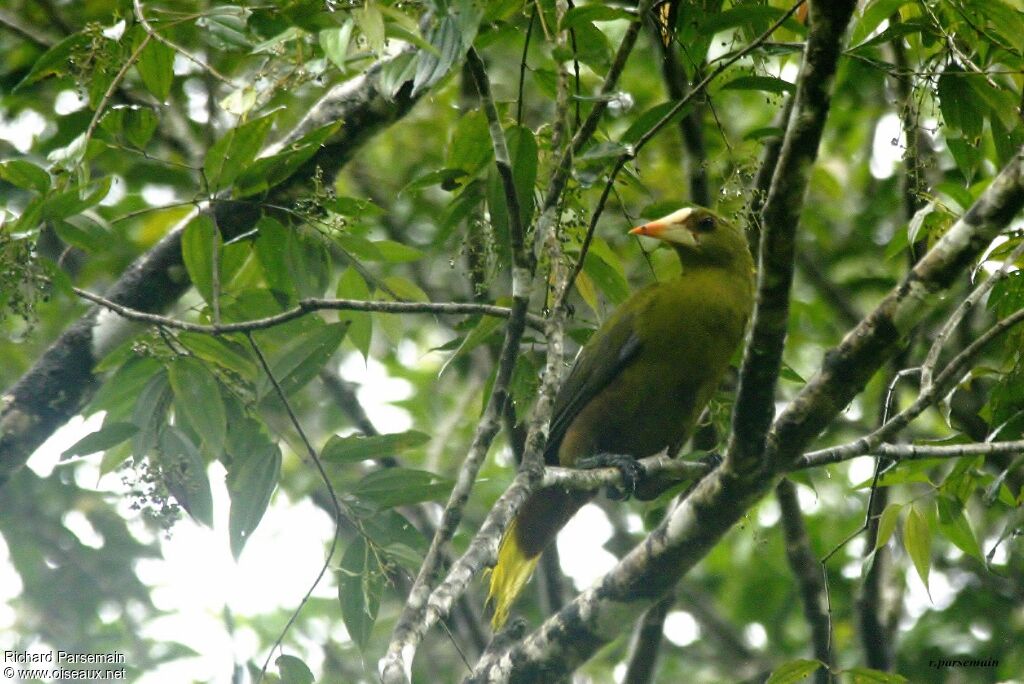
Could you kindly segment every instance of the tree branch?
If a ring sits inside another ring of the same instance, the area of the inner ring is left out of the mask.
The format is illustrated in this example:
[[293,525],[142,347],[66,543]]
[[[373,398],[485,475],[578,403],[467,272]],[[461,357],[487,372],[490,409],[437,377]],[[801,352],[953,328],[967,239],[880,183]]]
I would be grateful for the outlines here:
[[830,104],[832,88],[843,37],[856,2],[812,2],[810,6],[811,29],[797,82],[793,108],[761,218],[757,296],[750,336],[744,355],[733,416],[732,433],[726,451],[726,465],[741,471],[752,471],[770,464],[763,459],[765,440],[774,417],[775,389],[781,364],[788,322],[790,292],[793,278],[797,228],[813,164],[816,158]]
[[978,258],[986,247],[1024,206],[1024,148],[1005,167],[970,208],[865,319],[845,337],[838,347],[826,353],[822,366],[775,421],[770,441],[772,448],[784,469],[799,458],[803,450],[852,399],[864,386],[873,374],[900,348],[903,338],[921,319],[943,290],[947,289],[969,264]]
[[512,174],[509,152],[482,62],[474,49],[470,49],[467,56],[467,66],[475,78],[483,109],[488,120],[497,169],[502,181],[509,221],[513,257],[512,290],[513,303],[500,356],[496,375],[486,407],[467,455],[459,471],[456,482],[443,511],[442,518],[394,629],[387,653],[381,662],[381,679],[386,684],[397,684],[411,681],[411,667],[417,643],[426,629],[427,602],[430,598],[449,543],[457,530],[481,465],[498,430],[508,395],[509,385],[518,355],[520,342],[525,326],[535,263],[532,253],[527,251],[518,198]]
[[825,664],[828,668],[819,668],[815,673],[815,683],[828,684],[832,679],[829,668],[833,665],[831,646],[831,619],[827,602],[827,594],[822,575],[823,569],[812,549],[797,497],[795,485],[789,479],[782,479],[776,487],[776,497],[779,502],[787,556],[790,568],[797,583],[806,620],[810,629],[814,657]]
[[631,648],[627,669],[622,684],[650,684],[655,681],[655,677],[658,654],[663,640],[665,618],[675,602],[674,595],[668,594],[648,609],[643,615],[638,624]]
[[[316,311],[327,310],[341,310],[401,314],[484,315],[502,318],[511,318],[512,308],[486,304],[457,302],[412,302],[396,301],[308,298],[300,300],[295,307],[269,317],[239,322],[207,325],[194,323],[126,307],[99,295],[77,288],[71,288],[79,296],[114,312],[126,319],[136,322],[211,335],[220,335],[266,329],[282,324]],[[526,314],[527,323],[535,329],[543,330],[543,319],[533,314]]]
[[936,378],[930,388],[922,391],[911,405],[887,421],[873,432],[849,443],[812,452],[798,458],[791,463],[796,468],[797,464],[813,462],[817,464],[835,462],[870,453],[878,453],[877,448],[886,440],[894,436],[911,422],[936,400],[950,390],[961,376],[963,370],[990,342],[1013,326],[1024,320],[1024,309],[1021,309],[999,321],[956,356]]

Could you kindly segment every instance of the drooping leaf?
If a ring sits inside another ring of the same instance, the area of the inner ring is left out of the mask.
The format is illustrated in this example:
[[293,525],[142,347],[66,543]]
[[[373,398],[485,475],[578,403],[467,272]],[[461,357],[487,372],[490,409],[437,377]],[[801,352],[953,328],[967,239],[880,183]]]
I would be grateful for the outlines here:
[[397,455],[403,451],[423,444],[430,440],[429,435],[416,431],[369,436],[355,435],[346,437],[332,436],[322,450],[321,457],[325,462],[342,463],[351,463],[369,459],[379,460],[385,457]]
[[228,491],[231,501],[229,517],[229,531],[232,554],[237,560],[249,538],[263,517],[279,479],[281,464],[281,452],[278,446],[260,435],[261,439],[253,440],[249,448],[242,453],[236,452],[232,454],[232,461],[227,478]]
[[764,684],[796,684],[803,681],[812,674],[818,671],[822,666],[821,661],[806,659],[798,659],[789,661],[778,667],[773,671]]
[[900,513],[903,508],[903,504],[889,503],[883,511],[879,518],[878,528],[875,546],[876,550],[886,545],[891,538],[896,526]]
[[343,621],[351,638],[361,650],[365,651],[376,619],[384,586],[384,576],[376,557],[360,535],[351,542],[342,558],[338,574],[339,599]]
[[215,457],[223,451],[227,427],[224,404],[221,396],[219,383],[216,378],[203,363],[193,358],[186,357],[177,359],[169,368],[169,380],[174,396],[175,415],[184,418]]
[[278,668],[281,678],[281,684],[311,684],[315,681],[314,676],[309,668],[303,660],[295,656],[285,654],[277,657],[275,664]]
[[[137,69],[145,86],[156,98],[160,102],[166,101],[169,96],[174,77],[173,68],[175,52],[171,47],[155,39],[150,39],[142,51],[136,64]],[[140,31],[136,40],[136,48],[145,35]]]
[[[270,366],[275,378],[286,395],[290,395],[311,381],[337,349],[346,334],[347,324],[343,323],[318,325],[298,336],[272,355]],[[273,391],[273,386],[269,378],[262,378],[258,388],[257,396],[264,397]]]
[[263,144],[276,118],[276,112],[249,121],[229,129],[211,145],[204,160],[203,170],[211,191],[229,187],[246,166],[252,163]]
[[965,553],[984,564],[983,554],[976,536],[966,515],[966,511],[958,501],[941,495],[936,498],[938,517],[938,529],[941,534]]
[[[349,324],[348,335],[349,339],[356,348],[363,355],[364,359],[368,358],[370,346],[372,339],[373,321],[371,313],[367,312],[347,310],[341,310],[339,314],[339,321]],[[370,290],[363,279],[355,268],[350,268],[345,270],[339,280],[336,294],[339,299],[350,299],[362,301],[370,300]]]
[[114,422],[103,426],[100,430],[90,433],[62,452],[61,459],[66,459],[76,456],[86,456],[100,451],[104,451],[125,441],[138,432],[138,427],[132,423]]
[[46,192],[50,186],[50,177],[47,171],[26,160],[15,159],[0,163],[0,178],[18,187],[42,193]]
[[173,426],[168,426],[160,433],[158,462],[166,485],[179,504],[198,522],[212,528],[213,520],[212,495],[206,469],[206,464],[196,447],[185,433]]
[[181,244],[183,259],[190,278],[200,295],[208,302],[213,302],[213,292],[214,242],[216,241],[218,253],[222,242],[220,234],[212,219],[204,213],[200,213],[186,227],[182,235]]
[[930,567],[931,547],[931,530],[925,517],[917,508],[912,506],[906,518],[903,531],[903,543],[905,548],[912,560],[916,570],[927,590]]
[[352,488],[351,493],[362,501],[370,503],[381,509],[443,499],[451,491],[452,481],[427,471],[396,467],[379,470],[368,474]]

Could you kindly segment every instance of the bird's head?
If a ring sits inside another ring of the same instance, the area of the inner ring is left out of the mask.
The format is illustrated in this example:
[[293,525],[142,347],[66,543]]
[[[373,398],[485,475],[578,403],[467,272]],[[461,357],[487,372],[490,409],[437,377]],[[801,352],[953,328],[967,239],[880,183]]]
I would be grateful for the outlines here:
[[675,248],[684,267],[694,265],[715,265],[727,267],[747,267],[752,264],[747,241],[742,231],[724,218],[703,207],[685,207],[654,221],[636,227],[629,231],[631,234],[649,237],[661,240]]

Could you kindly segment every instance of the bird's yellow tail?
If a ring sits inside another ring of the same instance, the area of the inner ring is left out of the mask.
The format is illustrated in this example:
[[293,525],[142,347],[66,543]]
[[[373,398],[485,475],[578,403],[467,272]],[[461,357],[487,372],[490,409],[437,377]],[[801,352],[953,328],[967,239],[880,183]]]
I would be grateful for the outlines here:
[[493,610],[492,629],[496,631],[501,628],[507,619],[510,607],[529,579],[539,559],[539,553],[529,556],[517,539],[518,519],[514,519],[507,529],[500,543],[497,561],[491,573],[487,602]]

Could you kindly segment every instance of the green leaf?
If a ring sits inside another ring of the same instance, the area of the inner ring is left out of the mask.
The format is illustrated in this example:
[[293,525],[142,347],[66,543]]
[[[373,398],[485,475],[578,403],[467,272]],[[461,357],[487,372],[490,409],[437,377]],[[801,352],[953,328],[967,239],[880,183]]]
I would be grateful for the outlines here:
[[233,556],[237,560],[252,532],[256,529],[264,514],[279,480],[282,458],[280,448],[259,434],[259,440],[243,453],[232,453],[232,461],[227,478],[227,487],[231,501],[229,517],[229,529],[230,543]]
[[422,445],[429,441],[429,435],[416,431],[369,436],[355,435],[346,437],[332,436],[321,451],[321,459],[335,463],[351,463],[369,459],[379,460],[389,456],[393,456],[411,448]]
[[154,134],[159,124],[159,120],[155,112],[149,107],[128,106],[115,110],[122,113],[122,131],[128,143],[139,149],[143,149]]
[[[312,380],[335,352],[346,334],[347,325],[343,323],[320,324],[294,338],[272,356],[270,364],[274,376],[287,396],[295,392]],[[274,390],[269,378],[262,378],[257,393],[258,397],[264,397]]]
[[182,507],[198,522],[208,527],[213,525],[212,495],[206,471],[206,465],[199,452],[188,436],[174,426],[167,426],[160,435],[159,463],[163,477],[168,489]]
[[276,294],[280,295],[284,302],[297,299],[298,293],[289,273],[285,255],[290,251],[289,242],[295,239],[294,233],[272,217],[264,216],[256,224],[257,238],[254,243],[256,255],[267,287]]
[[224,403],[221,396],[219,382],[203,363],[193,358],[185,357],[177,360],[169,366],[169,381],[173,391],[176,415],[184,418],[200,437],[212,455],[218,456],[223,452],[227,426]]
[[313,684],[315,680],[311,671],[304,661],[297,657],[289,655],[281,655],[275,660],[275,664],[278,668],[281,676],[281,684]]
[[382,509],[444,499],[448,495],[453,485],[452,481],[427,471],[395,467],[380,470],[367,474],[350,492],[364,502],[371,503]]
[[196,216],[186,227],[183,233],[181,243],[182,254],[186,269],[193,284],[206,302],[213,302],[213,245],[215,240],[219,249],[222,244],[221,236],[212,219],[207,214],[203,213]]
[[[419,554],[422,562],[422,556],[428,549],[428,539],[401,514],[393,510],[377,511],[374,515],[363,519],[364,528],[368,536],[374,543],[383,547],[404,546]],[[419,568],[419,562],[413,566]]]
[[395,241],[386,239],[375,241],[372,243],[381,256],[382,260],[393,263],[405,263],[420,260],[425,256],[424,252],[414,247]]
[[961,173],[968,182],[972,181],[983,158],[982,152],[975,141],[963,138],[950,136],[946,140],[947,147]]
[[424,37],[435,48],[437,52],[419,52],[413,82],[413,96],[432,86],[445,77],[455,63],[459,61],[475,40],[483,12],[470,0],[458,0],[449,5],[447,13],[443,14],[437,23],[427,31]]
[[928,579],[930,568],[931,538],[931,531],[926,519],[916,508],[912,506],[906,519],[903,531],[903,543],[905,548],[912,560],[919,576],[928,591]]
[[891,538],[896,526],[900,513],[903,508],[903,504],[890,503],[885,508],[879,518],[877,536],[874,551],[886,545]]
[[395,294],[399,300],[413,302],[429,302],[429,298],[423,290],[406,278],[399,276],[389,276],[383,280],[383,284]]
[[938,496],[936,500],[938,515],[938,526],[939,532],[966,554],[985,564],[982,551],[962,505],[958,501],[945,496]]
[[504,321],[496,317],[488,316],[483,316],[479,321],[472,331],[466,337],[455,352],[446,360],[438,373],[439,377],[444,374],[448,367],[457,359],[488,340],[503,325]]
[[160,433],[166,423],[166,416],[172,397],[171,389],[168,381],[166,372],[161,368],[159,373],[151,377],[139,395],[132,414],[132,423],[138,427],[138,431],[133,438],[133,450],[136,457],[140,458],[147,455],[157,445]]
[[353,16],[367,42],[369,49],[380,56],[384,48],[385,30],[383,15],[373,0],[366,0],[362,9],[354,12]]
[[118,422],[104,424],[100,430],[90,433],[62,452],[61,456],[62,460],[78,456],[86,456],[97,452],[104,451],[125,441],[138,432],[138,427],[132,423]]
[[465,114],[457,121],[448,152],[446,166],[451,169],[461,169],[468,175],[473,175],[494,157],[487,121],[482,111],[474,110]]
[[[372,314],[368,312],[345,310],[340,310],[338,317],[339,321],[349,325],[348,338],[359,352],[367,359],[372,339],[373,321]],[[370,299],[370,290],[362,277],[354,267],[344,270],[339,280],[336,295],[339,299],[348,299],[366,301]]]
[[79,214],[83,211],[98,204],[106,197],[110,190],[113,179],[112,175],[108,176],[86,186],[76,186],[66,191],[46,197],[42,210],[42,218],[49,221],[62,219]]
[[30,84],[52,75],[69,75],[70,71],[68,67],[76,53],[88,50],[92,42],[92,38],[88,29],[67,37],[56,44],[35,60],[30,71],[18,84],[14,89],[15,93]]
[[204,162],[204,172],[208,185],[213,192],[230,186],[242,171],[253,161],[260,150],[276,118],[276,112],[257,118],[230,129],[220,136],[208,150]]
[[748,90],[763,91],[777,93],[788,93],[795,92],[795,84],[789,82],[777,77],[761,76],[740,76],[728,82],[722,86],[721,90]]
[[[156,98],[161,103],[165,102],[169,96],[174,77],[173,66],[175,55],[174,49],[156,39],[150,39],[142,51],[136,64],[137,69],[145,86]],[[141,40],[145,34],[140,32],[137,40]]]
[[153,380],[154,376],[163,372],[163,367],[155,360],[149,357],[130,357],[99,387],[92,399],[81,413],[87,416],[102,410],[107,412],[106,420],[119,420],[130,416],[144,387]]
[[873,0],[865,5],[859,20],[855,25],[850,38],[850,45],[857,46],[871,35],[883,21],[888,21],[896,11],[911,0]]
[[794,369],[787,363],[783,361],[780,367],[779,376],[781,379],[803,385],[806,384],[806,380]]
[[50,177],[47,171],[25,160],[17,159],[0,163],[0,178],[20,188],[44,193],[50,188]]
[[848,677],[850,684],[908,684],[910,680],[900,675],[863,667],[856,667],[843,670],[843,673]]
[[238,198],[246,197],[274,187],[288,178],[314,155],[341,126],[341,122],[335,122],[315,130],[276,154],[260,158],[245,167],[239,174],[233,186],[233,195]]
[[819,670],[823,665],[820,661],[808,659],[796,659],[787,662],[775,669],[767,679],[765,684],[795,684],[802,681]]
[[1024,49],[1024,19],[1021,15],[1020,7],[1012,7],[1002,0],[984,0],[971,3],[972,8],[978,10],[989,19],[988,25],[1008,43],[1014,47],[1019,55]]
[[355,22],[350,18],[340,27],[321,30],[318,35],[319,42],[327,58],[344,73],[347,68],[348,51]]
[[386,98],[391,99],[414,77],[418,63],[419,53],[403,52],[385,62],[380,72],[380,89]]
[[514,184],[519,204],[522,223],[525,229],[530,225],[534,211],[534,188],[536,181],[538,169],[538,147],[532,131],[528,128],[523,126],[511,126],[506,133],[507,143],[511,160]]
[[284,254],[284,261],[287,275],[294,284],[300,298],[320,297],[329,285],[330,272],[330,258],[323,240],[318,233],[308,233],[293,231],[286,242],[286,250]]
[[[658,104],[638,116],[621,137],[620,141],[624,148],[628,148],[635,144],[642,137],[652,129],[654,125],[667,115],[678,103],[670,101]],[[673,115],[669,123],[677,121],[692,109],[692,105],[686,105]]]
[[[575,41],[575,57],[598,74],[603,76],[606,72],[611,61],[611,47],[607,36],[590,21],[578,21],[573,28]],[[573,53],[563,55],[561,50],[555,49],[554,54],[556,58],[572,59]]]
[[258,376],[258,368],[256,363],[247,352],[246,348],[235,343],[224,337],[215,337],[210,335],[185,331],[179,334],[178,341],[182,344],[195,356],[203,361],[215,364],[238,375],[247,380],[254,381]]
[[938,79],[938,95],[943,119],[948,126],[962,133],[968,140],[966,144],[975,144],[982,132],[983,120],[978,101],[968,80],[970,78],[961,71],[948,66],[946,70]]
[[619,264],[611,265],[600,256],[592,249],[587,252],[584,263],[584,271],[604,294],[615,304],[619,304],[629,296],[629,286]]
[[367,545],[363,537],[359,536],[355,538],[346,550],[341,562],[338,575],[339,599],[343,621],[351,638],[362,651],[366,649],[377,615],[384,586],[384,575],[376,556]]
[[596,3],[586,5],[571,7],[565,14],[562,21],[562,29],[565,30],[574,28],[581,23],[621,20],[632,21],[636,15],[623,8]]
[[340,215],[359,218],[364,218],[383,215],[386,211],[370,200],[361,198],[342,196],[337,196],[324,201],[324,206],[334,212]]

